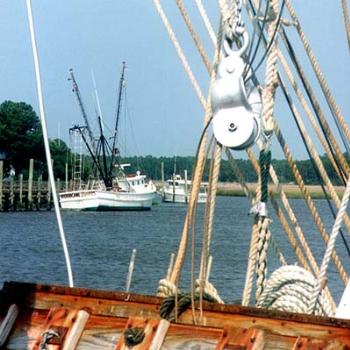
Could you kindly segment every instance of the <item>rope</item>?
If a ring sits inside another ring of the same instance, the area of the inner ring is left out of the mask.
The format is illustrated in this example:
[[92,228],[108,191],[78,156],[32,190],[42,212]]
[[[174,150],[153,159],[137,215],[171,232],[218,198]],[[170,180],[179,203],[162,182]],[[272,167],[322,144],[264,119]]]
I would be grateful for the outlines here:
[[330,260],[331,254],[334,249],[337,236],[338,236],[343,219],[347,208],[350,195],[350,176],[347,183],[347,184],[337,216],[335,221],[333,227],[327,246],[325,254],[321,265],[319,274],[317,278],[317,283],[314,289],[308,311],[311,313],[314,311],[319,294],[321,290],[321,285],[322,281],[326,279],[327,270]]
[[349,49],[350,49],[350,24],[349,11],[348,7],[347,0],[341,0],[342,7],[344,19],[344,21],[346,32]]
[[[191,304],[191,295],[187,293],[178,292],[177,298],[175,294],[164,299],[160,307],[160,314],[161,318],[165,319],[171,322],[181,315]],[[209,302],[218,302],[208,294],[204,293],[203,295],[203,299]],[[200,297],[197,292],[195,295],[195,300],[198,301]]]
[[266,217],[260,217],[258,221],[258,233],[257,256],[257,265],[256,270],[257,274],[256,285],[256,299],[258,299],[264,288],[264,284],[266,279],[267,273],[267,257],[269,240],[271,236],[271,234],[268,228],[270,221],[270,219]]
[[211,283],[207,280],[204,281],[204,285],[203,285],[201,280],[197,279],[196,282],[196,288],[195,292],[199,295],[199,300],[203,300],[201,299],[207,300],[209,296],[213,301],[217,303],[224,304],[224,302],[219,295],[218,291],[217,290],[212,283]]
[[159,282],[157,292],[157,296],[162,297],[167,297],[175,294],[177,289],[175,284],[173,283],[168,279],[161,279]]
[[200,280],[204,281],[206,279],[208,258],[209,258],[212,232],[214,216],[218,183],[220,169],[222,150],[222,146],[216,142],[213,152],[213,162],[212,173],[210,177],[207,204],[206,208],[205,223],[203,238],[203,242],[201,259],[200,274]]
[[[286,210],[290,220],[293,225],[295,229],[296,234],[304,250],[309,263],[311,265],[312,271],[316,274],[319,272],[318,265],[308,244],[292,208],[286,195],[279,181],[276,173],[273,167],[274,166],[270,166],[270,175],[273,182],[276,186],[281,198],[281,200]],[[248,155],[253,167],[258,174],[259,172],[259,165],[252,151],[248,150]],[[297,252],[297,244],[291,232],[287,231],[286,232],[291,244]],[[335,309],[335,304],[331,295],[327,287],[326,294],[329,301]],[[300,255],[299,260],[304,268],[308,269],[309,264],[305,262],[301,253]],[[261,148],[263,147],[261,143],[257,144]],[[277,123],[274,125],[277,126]]]
[[145,336],[145,332],[143,328],[137,327],[132,327],[134,328],[129,328],[124,331],[124,337],[125,343],[128,347],[132,347],[139,344],[144,340]]
[[[333,155],[331,146],[333,146],[336,154],[340,162],[343,169],[347,172],[350,170],[347,164],[343,155],[340,150],[338,145],[328,126],[328,132],[324,129],[326,137],[323,135],[312,112],[305,99],[298,85],[288,64],[281,51],[279,51],[278,56],[280,60],[288,78],[300,102],[318,137],[334,169],[338,175],[340,179],[343,179],[343,174],[339,168],[335,155]],[[325,121],[324,115],[319,107],[319,111],[316,111],[320,117],[321,113]],[[330,144],[327,143],[328,140]]]
[[192,26],[190,18],[186,10],[184,5],[183,0],[176,0],[177,5],[179,9],[187,27],[194,41],[196,46],[209,73],[210,74],[211,74],[212,68],[211,64],[206,54],[203,46],[200,41],[199,37]]
[[262,149],[260,152],[259,159],[260,168],[261,188],[261,201],[265,203],[267,203],[268,197],[268,186],[269,172],[271,161],[271,151],[266,149]]
[[39,345],[39,350],[47,350],[48,348],[47,346],[49,341],[53,338],[61,336],[57,333],[57,332],[51,329],[50,329],[46,331],[42,334],[42,336],[41,341]]
[[[316,283],[316,279],[311,273],[300,267],[287,265],[288,266],[282,266],[273,273],[265,285],[264,291],[261,295],[257,302],[257,307],[277,309],[284,311],[303,313],[307,313],[310,305],[310,297],[312,294]],[[328,316],[332,316],[333,314],[332,308],[324,294],[322,293],[316,306],[316,315]]]
[[[266,137],[270,137],[273,131],[273,127],[274,123],[273,119],[274,105],[274,99],[276,90],[277,74],[277,53],[275,37],[280,17],[276,17],[268,26],[268,35],[271,46],[267,56],[265,79],[265,86],[262,92],[262,102],[263,106],[262,113],[263,132]],[[270,221],[266,216],[266,212],[261,213],[257,224],[258,228],[257,266],[256,269],[257,273],[256,288],[256,299],[258,299],[263,290],[267,272],[267,259],[268,245],[271,234],[268,227]],[[268,183],[269,171],[271,160],[271,152],[267,148],[267,142],[260,153],[260,157],[259,161],[260,165],[261,197],[260,201],[265,204],[266,204],[268,197]],[[278,12],[278,0],[271,0],[270,5],[272,10],[277,14]]]
[[[339,127],[340,135],[344,132],[348,142],[350,139],[350,133],[349,129],[333,96],[324,77],[319,65],[314,54],[304,33],[301,27],[295,12],[290,0],[286,0],[286,5],[293,21],[297,24],[296,28],[305,50],[310,60],[313,69],[319,82],[324,95],[325,96],[331,110],[335,117],[336,122],[337,126],[340,125],[341,129]],[[347,142],[345,142],[347,149],[348,147]]]
[[[330,195],[334,202],[337,208],[339,209],[341,203],[337,193],[336,192],[333,185],[330,180],[326,170],[314,145],[313,144],[311,139],[307,132],[304,124],[301,117],[298,112],[295,106],[292,102],[288,94],[282,85],[283,94],[284,93],[294,118],[295,118],[298,128],[309,153],[311,158],[315,163],[317,167],[315,170],[318,172],[327,189],[327,191]],[[350,221],[349,217],[345,214],[344,221],[350,233]]]
[[[203,157],[204,159],[206,141],[207,137],[205,133],[198,147],[198,155],[197,162],[195,166],[194,176],[191,193],[188,209],[180,241],[177,255],[172,273],[170,277],[170,282],[174,284],[177,282],[184,261],[186,248],[189,234],[189,230],[192,218],[194,202],[197,199],[200,185],[200,181],[204,167],[203,164]],[[155,6],[162,21],[175,48],[179,58],[182,63],[202,105],[205,109],[205,123],[209,123],[211,112],[210,101],[206,102],[204,97],[185,56],[177,39],[163,10],[159,0],[153,0]]]
[[210,22],[204,7],[201,0],[195,0],[196,4],[204,23],[210,37],[211,41],[215,44],[216,44],[216,36]]
[[205,98],[202,93],[199,85],[195,78],[193,73],[180,45],[170,24],[164,12],[159,0],[152,0],[164,25],[173,44],[176,50],[178,56],[187,74],[194,89],[197,94],[202,105],[205,107],[206,103]]
[[[307,188],[297,167],[292,157],[289,149],[279,128],[277,124],[275,126],[275,134],[281,146],[294,177],[297,183],[309,209],[315,223],[318,228],[321,235],[323,239],[327,244],[329,237],[322,220]],[[339,257],[335,250],[332,254],[332,258],[342,280],[345,285],[347,284],[348,278],[347,274],[341,262]]]
[[53,170],[47,129],[46,120],[43,97],[41,82],[40,66],[36,42],[34,25],[32,13],[31,0],[27,0],[27,9],[29,24],[32,46],[33,55],[35,70],[36,81],[41,124],[44,141],[44,145],[49,176],[50,185],[52,190],[52,194],[54,203],[55,212],[65,259],[68,277],[69,284],[70,288],[74,286],[72,269],[63,225],[60,211],[59,204]]
[[[320,217],[312,199],[308,190],[305,185],[296,165],[292,157],[288,147],[286,143],[280,130],[276,123],[275,128],[275,133],[280,144],[283,150],[289,165],[295,178],[298,185],[306,201],[316,225],[317,226],[324,241],[327,242],[328,236],[323,223]],[[332,256],[338,271],[344,283],[346,284],[348,278],[346,273],[335,251]],[[285,38],[284,32],[282,27],[282,38]],[[280,78],[280,83],[282,87],[284,86],[283,82]]]

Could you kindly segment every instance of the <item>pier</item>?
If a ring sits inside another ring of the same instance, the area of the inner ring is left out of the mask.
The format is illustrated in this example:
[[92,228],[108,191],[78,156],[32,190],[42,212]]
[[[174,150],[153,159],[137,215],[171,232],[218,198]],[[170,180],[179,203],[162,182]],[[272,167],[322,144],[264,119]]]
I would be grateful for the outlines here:
[[[22,173],[17,176],[12,176],[4,177],[4,168],[3,161],[0,161],[0,211],[6,212],[11,211],[21,211],[44,210],[51,210],[52,204],[52,193],[49,181],[43,181],[41,174],[34,180],[34,161],[32,158],[29,163],[29,167],[28,178],[24,179]],[[63,189],[61,185],[60,179],[56,179],[56,186],[58,192]]]

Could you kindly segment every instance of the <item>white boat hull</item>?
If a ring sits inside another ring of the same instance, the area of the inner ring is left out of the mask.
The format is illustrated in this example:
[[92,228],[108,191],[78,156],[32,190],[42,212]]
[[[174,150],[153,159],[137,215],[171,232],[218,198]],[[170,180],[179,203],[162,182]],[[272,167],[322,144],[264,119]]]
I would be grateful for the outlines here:
[[152,203],[155,196],[155,192],[138,193],[110,191],[88,190],[82,190],[80,191],[64,192],[60,194],[60,203],[62,209],[79,210],[106,210],[147,210],[151,209]]
[[[180,203],[188,203],[190,196],[185,194],[186,193],[181,193],[175,192],[175,194],[172,193],[174,192],[170,192],[164,191],[164,193],[162,195],[163,202]],[[205,193],[200,193],[198,197],[198,203],[205,203],[207,198],[207,194]]]

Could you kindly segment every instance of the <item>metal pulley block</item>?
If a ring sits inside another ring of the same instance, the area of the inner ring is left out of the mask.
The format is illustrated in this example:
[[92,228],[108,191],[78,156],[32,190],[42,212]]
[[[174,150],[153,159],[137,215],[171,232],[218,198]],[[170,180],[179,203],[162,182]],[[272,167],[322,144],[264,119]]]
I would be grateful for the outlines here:
[[237,51],[233,51],[226,40],[224,43],[224,49],[227,56],[223,58],[219,65],[217,78],[213,85],[211,93],[211,101],[213,116],[213,126],[214,136],[220,144],[233,149],[240,150],[250,147],[256,140],[260,133],[260,115],[262,106],[260,93],[255,86],[245,86],[243,78],[243,74],[246,65],[241,57],[248,47],[249,39],[247,32],[243,32],[243,46]]

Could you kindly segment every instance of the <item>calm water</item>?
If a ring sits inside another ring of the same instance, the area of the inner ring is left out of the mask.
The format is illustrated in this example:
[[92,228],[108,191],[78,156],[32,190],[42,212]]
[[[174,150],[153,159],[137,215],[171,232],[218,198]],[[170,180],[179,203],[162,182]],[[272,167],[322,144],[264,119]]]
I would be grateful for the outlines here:
[[[147,212],[62,212],[63,219],[72,262],[75,286],[124,291],[130,256],[133,248],[137,249],[136,259],[131,291],[149,294],[155,294],[159,279],[163,278],[167,270],[171,253],[176,251],[185,215],[186,207],[182,205],[160,203]],[[66,271],[54,212],[0,213],[1,232],[0,281],[11,280],[60,284],[67,284]],[[252,218],[248,217],[249,205],[245,198],[227,197],[219,197],[217,201],[216,214],[212,247],[213,263],[211,279],[226,302],[233,302],[240,299],[244,283],[248,249],[251,231]],[[292,200],[292,204],[305,234],[319,262],[324,254],[324,246],[316,229],[302,200]],[[277,221],[275,219],[270,227],[275,239],[289,263],[294,264],[296,260]],[[339,298],[343,287],[335,272],[334,267],[330,265],[329,282],[337,301]],[[326,201],[320,200],[316,202],[328,231],[331,231],[332,221]],[[190,263],[188,257],[182,279],[182,288],[188,289],[190,278]],[[339,236],[337,243],[345,268],[349,266],[349,260]],[[270,253],[270,272],[278,266],[274,253]],[[204,205],[199,208],[197,223],[199,227],[202,220]],[[199,256],[200,241],[197,241],[197,256]],[[196,232],[199,240],[200,226]]]

